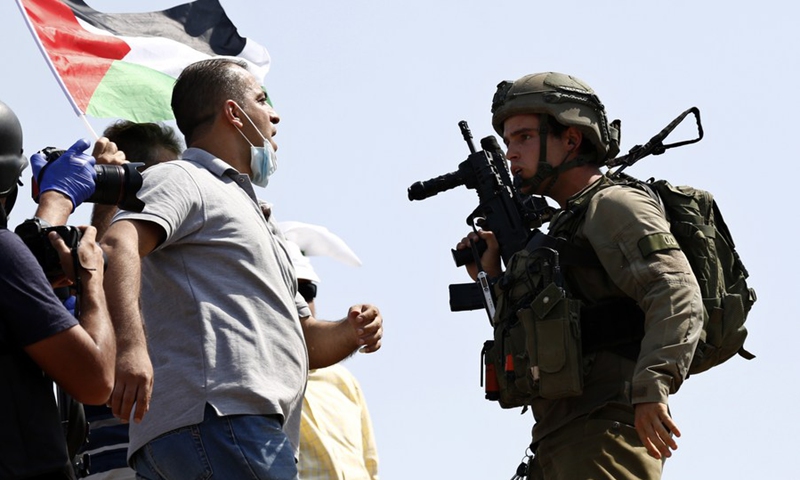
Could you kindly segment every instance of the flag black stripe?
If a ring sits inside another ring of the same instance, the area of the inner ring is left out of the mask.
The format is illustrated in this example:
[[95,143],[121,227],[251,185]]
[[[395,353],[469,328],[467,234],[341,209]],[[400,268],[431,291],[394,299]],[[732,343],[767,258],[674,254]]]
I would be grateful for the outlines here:
[[225,13],[218,0],[198,0],[158,12],[128,13],[105,13],[92,9],[82,0],[60,0],[72,9],[76,17],[95,27],[117,35],[143,37],[161,37],[171,39],[209,55],[224,55],[235,56],[241,53],[246,43],[245,38],[239,35],[237,30]]

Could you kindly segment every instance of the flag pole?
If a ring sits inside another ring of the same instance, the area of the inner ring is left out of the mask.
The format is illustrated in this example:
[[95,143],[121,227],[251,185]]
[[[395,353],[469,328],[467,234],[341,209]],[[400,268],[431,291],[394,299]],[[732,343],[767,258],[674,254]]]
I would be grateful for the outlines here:
[[23,0],[15,0],[25,21],[33,37],[35,42],[43,56],[48,66],[55,77],[63,92],[72,106],[76,113],[80,118],[94,139],[96,141],[99,137],[87,120],[84,112],[80,109],[55,68],[40,39],[36,32],[35,28],[26,12],[23,4]]
[[85,114],[81,113],[80,112],[79,117],[83,122],[85,126],[92,136],[96,142],[99,138],[98,134],[97,134],[88,121]]

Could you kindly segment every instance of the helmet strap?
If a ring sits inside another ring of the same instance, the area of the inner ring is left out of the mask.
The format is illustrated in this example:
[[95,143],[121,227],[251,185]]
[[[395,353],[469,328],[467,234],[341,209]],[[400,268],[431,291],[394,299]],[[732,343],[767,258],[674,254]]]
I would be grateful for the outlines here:
[[538,130],[540,142],[540,152],[537,170],[536,174],[532,177],[521,182],[522,186],[530,187],[532,192],[536,192],[541,184],[550,177],[554,177],[548,184],[542,195],[546,195],[550,190],[554,184],[561,170],[554,167],[547,162],[547,138],[549,134],[549,116],[545,113],[539,113],[539,126]]
[[[566,160],[569,155],[569,151],[565,156],[562,162],[558,167],[554,167],[547,163],[547,168],[548,172],[547,176],[551,178],[544,190],[542,195],[546,196],[557,181],[560,174],[565,171],[576,167],[584,165],[590,162],[590,160],[582,156],[578,156],[569,161]],[[538,168],[542,168],[541,162]],[[538,176],[538,169],[537,174]]]
[[555,167],[547,162],[539,161],[536,174],[532,177],[520,182],[520,186],[530,187],[531,192],[536,192],[541,185],[548,181],[541,195],[546,196],[557,181],[560,174],[567,170],[590,163],[591,159],[583,156],[579,156],[571,160],[567,161],[565,156],[564,160],[559,166]]
[[549,180],[541,195],[546,196],[548,194],[557,181],[560,174],[569,169],[590,163],[591,159],[585,157],[580,155],[569,161],[566,160],[570,153],[565,154],[564,160],[558,167],[554,167],[546,161],[547,155],[547,137],[549,133],[548,118],[548,114],[543,113],[539,115],[540,154],[536,175],[526,180],[521,181],[520,186],[529,187],[532,192],[536,192],[541,185],[547,180]]
[[547,137],[549,133],[548,115],[545,113],[541,113],[539,116],[539,128],[538,128],[540,143],[540,154],[539,161],[540,165],[543,163],[547,163],[546,159],[547,157]]
[[17,185],[14,185],[7,195],[5,197],[5,204],[4,208],[0,208],[0,210],[3,210],[3,220],[5,220],[3,227],[7,227],[7,218],[11,211],[16,201],[19,189]]
[[[545,179],[553,175],[554,168],[546,161],[547,155],[547,138],[549,133],[548,116],[546,113],[539,113],[539,126],[538,131],[540,143],[540,151],[537,172],[534,176],[526,180],[522,180],[521,186],[530,187],[531,191],[535,192]],[[547,189],[548,192],[553,182],[551,182]]]

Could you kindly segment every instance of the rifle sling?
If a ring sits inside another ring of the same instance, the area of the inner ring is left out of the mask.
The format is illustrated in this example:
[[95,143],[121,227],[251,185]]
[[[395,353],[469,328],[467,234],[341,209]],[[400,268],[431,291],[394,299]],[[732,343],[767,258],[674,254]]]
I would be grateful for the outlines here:
[[539,248],[549,248],[559,252],[559,264],[562,266],[575,266],[600,267],[601,264],[594,251],[590,248],[583,248],[570,243],[562,238],[556,238],[544,233],[539,230],[535,230],[525,248],[532,252]]

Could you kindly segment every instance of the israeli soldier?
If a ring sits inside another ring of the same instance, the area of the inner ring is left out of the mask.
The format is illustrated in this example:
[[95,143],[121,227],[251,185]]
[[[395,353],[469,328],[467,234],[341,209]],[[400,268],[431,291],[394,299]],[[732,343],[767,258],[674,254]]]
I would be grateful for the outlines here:
[[[497,241],[490,231],[473,232],[459,243],[458,248],[467,248],[480,237],[489,245],[480,261],[485,272],[497,278],[498,310],[494,318],[495,331],[509,318],[502,345],[524,345],[530,357],[541,363],[524,369],[524,381],[506,382],[509,389],[522,385],[523,404],[531,406],[535,419],[532,448],[535,454],[528,467],[530,479],[660,479],[664,460],[676,449],[680,431],[668,408],[668,395],[676,393],[686,376],[702,328],[703,308],[698,283],[684,254],[675,245],[662,205],[643,189],[617,183],[602,172],[601,165],[618,153],[619,123],[608,123],[604,107],[593,90],[575,77],[549,71],[499,83],[492,107],[492,125],[505,142],[510,170],[523,194],[548,196],[561,207],[550,223],[549,239],[560,238],[577,251],[592,252],[592,260],[548,247],[531,245],[513,257],[503,273]],[[567,327],[552,328],[554,317]],[[549,295],[548,285],[564,295]],[[475,264],[467,268],[475,279]],[[518,320],[525,328],[511,328]],[[580,328],[572,328],[579,317]]]

